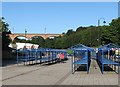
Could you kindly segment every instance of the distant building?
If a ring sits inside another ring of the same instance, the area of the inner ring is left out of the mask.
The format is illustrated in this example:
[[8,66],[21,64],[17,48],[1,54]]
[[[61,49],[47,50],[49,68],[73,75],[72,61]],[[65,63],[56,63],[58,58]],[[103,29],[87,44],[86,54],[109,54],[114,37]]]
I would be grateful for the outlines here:
[[[17,47],[15,48],[20,49],[22,49],[26,46],[27,49],[29,49],[33,48],[38,49],[39,45],[35,44],[27,43],[16,43]],[[10,44],[9,47],[13,48],[12,44]]]
[[54,39],[55,37],[54,36],[50,36],[49,39]]

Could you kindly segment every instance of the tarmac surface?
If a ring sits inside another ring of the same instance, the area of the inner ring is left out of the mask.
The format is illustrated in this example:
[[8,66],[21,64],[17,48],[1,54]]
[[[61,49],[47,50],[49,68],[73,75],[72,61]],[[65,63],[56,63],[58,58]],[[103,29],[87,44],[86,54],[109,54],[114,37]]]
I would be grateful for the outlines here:
[[[78,70],[73,74],[72,75],[71,68],[71,60],[70,58],[64,63],[56,63],[43,65],[38,64],[34,65],[25,65],[21,64],[19,65],[15,64],[2,67],[2,85],[118,85],[118,74],[113,71],[105,71],[104,74],[102,74],[98,65],[96,62],[96,61],[91,60],[91,62],[89,70],[89,74],[84,70]],[[96,70],[95,68],[96,65]]]

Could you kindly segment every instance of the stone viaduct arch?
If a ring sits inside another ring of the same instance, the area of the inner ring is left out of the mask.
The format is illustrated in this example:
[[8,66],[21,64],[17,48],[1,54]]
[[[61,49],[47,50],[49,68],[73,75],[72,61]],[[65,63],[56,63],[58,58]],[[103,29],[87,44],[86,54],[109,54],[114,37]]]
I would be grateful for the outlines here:
[[[26,38],[30,39],[31,38],[35,36],[40,36],[44,38],[45,39],[51,37],[63,36],[63,34],[32,34],[28,33],[27,35],[26,33]],[[25,36],[25,34],[23,33],[15,33],[13,34],[9,34],[10,37],[13,41],[16,37],[21,36]]]

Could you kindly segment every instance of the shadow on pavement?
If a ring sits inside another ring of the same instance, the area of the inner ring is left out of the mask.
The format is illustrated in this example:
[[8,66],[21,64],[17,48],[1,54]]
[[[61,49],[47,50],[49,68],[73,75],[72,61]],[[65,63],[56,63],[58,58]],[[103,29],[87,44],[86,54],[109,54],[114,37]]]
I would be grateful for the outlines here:
[[7,59],[3,59],[5,60],[2,60],[2,67],[3,67],[16,64],[16,60],[10,59],[11,60]]

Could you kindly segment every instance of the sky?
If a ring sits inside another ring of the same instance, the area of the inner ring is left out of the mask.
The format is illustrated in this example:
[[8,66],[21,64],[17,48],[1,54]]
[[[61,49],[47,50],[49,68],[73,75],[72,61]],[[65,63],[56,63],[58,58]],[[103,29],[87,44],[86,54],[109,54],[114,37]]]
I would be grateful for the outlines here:
[[85,27],[93,25],[93,26],[97,26],[98,24],[98,20],[101,19],[100,21],[100,25],[103,25],[103,19],[100,18],[104,18],[106,22],[106,25],[110,25],[108,24],[113,20],[111,19],[116,19],[118,16],[118,3],[116,2],[2,2],[2,15],[5,19],[4,21],[8,23],[9,25],[9,30],[10,28],[11,32],[18,33],[24,33],[26,28],[28,34],[29,33],[43,33],[56,34],[60,34],[64,32],[66,33],[68,29],[72,29],[75,30],[80,26],[85,26]]

